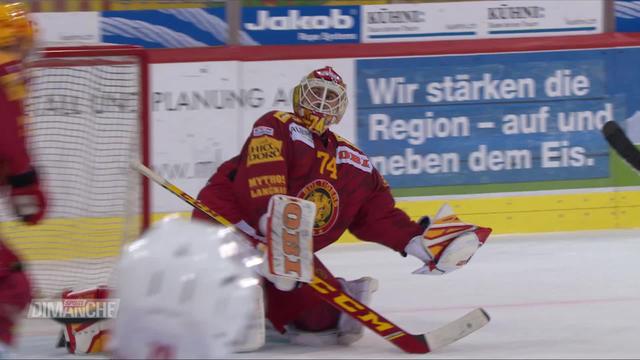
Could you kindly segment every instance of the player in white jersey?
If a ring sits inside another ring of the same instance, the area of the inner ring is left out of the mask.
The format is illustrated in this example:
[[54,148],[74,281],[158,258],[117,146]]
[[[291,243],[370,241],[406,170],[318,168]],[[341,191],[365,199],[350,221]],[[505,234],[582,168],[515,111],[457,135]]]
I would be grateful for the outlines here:
[[208,358],[224,356],[230,352],[255,350],[264,344],[264,315],[261,302],[261,291],[254,267],[262,262],[262,256],[229,228],[174,218],[162,221],[144,234],[141,238],[127,246],[117,267],[117,283],[114,297],[119,300],[119,310],[113,328],[113,335],[110,347],[115,357],[129,359],[187,358]]

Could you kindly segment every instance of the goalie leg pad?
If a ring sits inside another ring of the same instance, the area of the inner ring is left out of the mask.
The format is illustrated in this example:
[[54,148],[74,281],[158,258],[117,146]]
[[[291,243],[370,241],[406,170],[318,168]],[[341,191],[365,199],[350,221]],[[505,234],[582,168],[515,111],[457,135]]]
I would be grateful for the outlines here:
[[[364,331],[364,326],[346,313],[340,313],[337,325],[335,328],[322,331],[304,331],[294,326],[287,326],[287,335],[291,343],[299,345],[312,346],[341,345],[350,345],[362,338]],[[351,281],[347,281],[342,278],[337,278],[343,290],[349,295],[366,305],[369,305],[373,294],[378,288],[378,281],[370,277],[363,277],[359,279]]]
[[300,330],[294,327],[287,327],[287,332],[286,334],[291,344],[318,347],[338,344],[338,329],[333,329],[316,332],[311,332]]
[[[340,312],[339,310],[316,295],[317,291],[305,283],[288,292],[279,290],[272,282],[266,281],[264,283],[265,295],[266,315],[275,329],[281,333],[285,333],[287,325],[293,325],[297,328],[306,331],[321,331],[336,328]],[[332,277],[331,272],[322,264],[320,260],[314,257],[314,267],[328,276]]]
[[254,351],[259,349],[265,344],[266,338],[266,328],[264,302],[264,294],[261,287],[258,286],[253,289],[253,294],[255,297],[255,301],[252,305],[253,307],[249,310],[251,314],[251,320],[248,324],[244,332],[238,333],[238,336],[232,339],[232,351],[236,353],[241,353]]
[[[378,287],[378,282],[376,279],[369,277],[363,277],[359,279],[351,281],[346,281],[341,278],[336,278],[342,285],[345,292],[365,305],[370,305],[373,292],[377,291]],[[364,325],[345,313],[341,313],[340,319],[338,325],[338,344],[345,345],[350,345],[362,338],[364,331]]]

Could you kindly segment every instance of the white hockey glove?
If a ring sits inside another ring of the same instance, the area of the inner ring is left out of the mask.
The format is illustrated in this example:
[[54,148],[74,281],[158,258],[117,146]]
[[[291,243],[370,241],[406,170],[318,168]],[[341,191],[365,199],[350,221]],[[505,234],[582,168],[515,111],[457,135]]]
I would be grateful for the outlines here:
[[453,212],[449,204],[444,204],[438,212],[433,221],[422,234],[413,238],[405,248],[405,252],[423,261],[425,265],[412,273],[416,274],[430,274],[441,275],[458,269],[466,264],[487,239],[492,229],[478,226],[461,221]]
[[293,290],[298,282],[311,282],[314,273],[313,262],[313,228],[316,210],[315,203],[294,197],[283,195],[275,195],[270,198],[267,212],[260,220],[259,226],[267,241],[265,260],[262,266],[261,275],[274,284],[279,290],[286,291]]

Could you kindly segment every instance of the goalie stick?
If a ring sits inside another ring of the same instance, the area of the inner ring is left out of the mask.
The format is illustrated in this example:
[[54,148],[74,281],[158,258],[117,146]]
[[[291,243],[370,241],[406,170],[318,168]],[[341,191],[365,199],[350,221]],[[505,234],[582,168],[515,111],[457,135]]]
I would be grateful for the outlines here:
[[636,170],[640,172],[640,152],[633,144],[619,125],[619,124],[614,121],[607,121],[602,128],[602,132],[606,140],[613,149],[632,167]]
[[[316,295],[339,310],[346,313],[383,338],[408,353],[424,354],[448,345],[470,334],[486,325],[490,319],[489,315],[482,309],[478,308],[455,320],[443,326],[425,334],[412,334],[404,330],[372,309],[353,298],[340,289],[336,279],[316,267],[316,271],[309,286],[314,289]],[[139,162],[132,162],[131,166],[143,175],[155,182],[194,207],[205,213],[218,222],[239,231],[233,224],[201,202],[183,191]]]

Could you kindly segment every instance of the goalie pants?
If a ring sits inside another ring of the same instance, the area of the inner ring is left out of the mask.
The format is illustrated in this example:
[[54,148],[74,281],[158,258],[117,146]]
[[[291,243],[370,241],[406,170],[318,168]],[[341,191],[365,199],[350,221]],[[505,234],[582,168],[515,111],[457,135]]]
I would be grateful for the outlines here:
[[[291,291],[279,291],[272,283],[265,281],[264,291],[265,295],[266,316],[271,322],[276,329],[282,333],[285,331],[284,325],[294,325],[297,329],[305,331],[315,332],[333,329],[337,328],[338,322],[341,312],[337,309],[320,298],[316,294],[316,290],[307,284],[303,284]],[[316,257],[314,263],[316,274],[321,273],[329,277],[334,277]],[[344,290],[336,280],[332,285],[339,287],[343,292]]]

